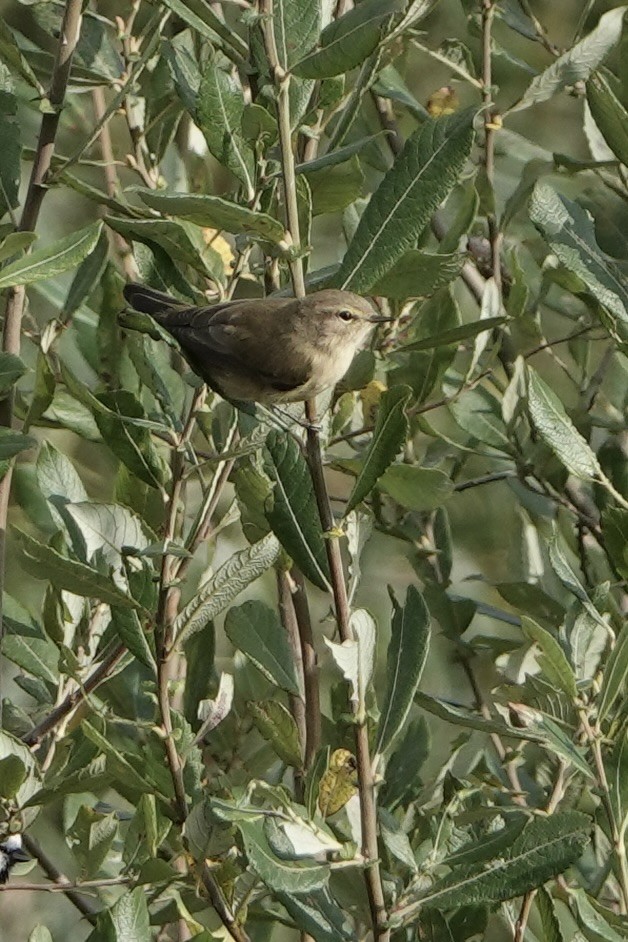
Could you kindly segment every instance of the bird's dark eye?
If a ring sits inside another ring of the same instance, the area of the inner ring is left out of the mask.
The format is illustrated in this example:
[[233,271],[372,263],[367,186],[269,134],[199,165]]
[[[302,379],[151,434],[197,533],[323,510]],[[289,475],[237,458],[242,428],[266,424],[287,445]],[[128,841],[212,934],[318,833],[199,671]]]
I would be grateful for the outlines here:
[[353,313],[348,310],[340,310],[338,313],[339,318],[346,322],[351,321],[354,317]]

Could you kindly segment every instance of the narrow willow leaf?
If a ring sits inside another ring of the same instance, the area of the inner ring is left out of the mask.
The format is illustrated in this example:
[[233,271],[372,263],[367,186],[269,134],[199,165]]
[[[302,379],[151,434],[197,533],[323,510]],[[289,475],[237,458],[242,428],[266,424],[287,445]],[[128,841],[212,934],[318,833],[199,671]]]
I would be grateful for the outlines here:
[[415,247],[417,239],[435,210],[459,178],[472,146],[475,108],[454,115],[425,121],[410,139],[368,204],[335,279],[337,286],[364,294],[384,276],[407,250]]
[[538,889],[535,901],[538,912],[540,917],[544,942],[564,942],[564,938],[562,934],[559,922],[555,911],[553,899],[544,887]]
[[498,449],[505,453],[509,453],[512,449],[498,399],[482,386],[464,391],[450,406],[450,410],[457,424],[469,434],[472,439]]
[[85,500],[66,504],[65,511],[73,519],[80,531],[84,541],[88,560],[97,554],[110,565],[119,567],[122,555],[137,555],[148,546],[151,540],[156,540],[156,535],[149,532],[139,516],[122,505],[101,503],[96,501]]
[[183,642],[202,629],[214,618],[223,611],[234,598],[265,571],[271,567],[278,557],[281,547],[273,535],[269,534],[257,543],[235,554],[211,577],[200,588],[194,597],[177,617],[174,624],[174,633],[178,643]]
[[528,366],[528,396],[530,416],[533,423],[540,436],[571,474],[583,480],[593,480],[600,476],[600,468],[597,458],[588,443],[575,427],[568,416],[561,402],[553,391],[532,368]]
[[248,701],[247,708],[255,725],[261,735],[271,746],[281,761],[295,769],[300,769],[302,765],[302,758],[297,727],[292,716],[283,704],[276,700]]
[[0,428],[0,461],[5,461],[26,450],[35,447],[37,443],[36,439],[17,431],[14,432],[5,428]]
[[225,621],[225,633],[233,645],[255,664],[271,683],[293,695],[299,696],[299,688],[289,641],[275,611],[259,601],[251,600],[228,610]]
[[127,649],[137,660],[155,674],[157,669],[154,653],[151,649],[139,618],[137,612],[131,609],[125,609],[118,606],[112,606],[111,610],[112,620],[112,626]]
[[283,860],[274,854],[269,844],[261,821],[238,821],[237,825],[242,835],[245,851],[250,865],[267,886],[276,891],[294,894],[305,894],[325,886],[329,877],[329,867],[291,860]]
[[547,817],[533,819],[518,838],[491,863],[457,869],[446,877],[438,881],[425,893],[400,902],[392,914],[392,924],[396,926],[410,925],[421,908],[435,907],[442,911],[470,904],[493,903],[520,896],[544,883],[552,877],[563,872],[577,860],[590,840],[591,818],[576,811],[567,811]]
[[628,580],[628,509],[608,507],[604,512],[602,516],[603,529],[607,551],[610,555],[613,563],[618,571],[624,578]]
[[542,653],[538,660],[540,668],[547,679],[552,685],[564,691],[574,702],[578,695],[575,676],[572,668],[563,650],[557,640],[547,631],[530,618],[522,616],[522,628],[526,636],[532,641],[537,644]]
[[11,388],[23,374],[27,371],[27,367],[19,357],[13,354],[2,352],[0,355],[0,394]]
[[617,265],[601,251],[596,240],[593,221],[590,215],[576,203],[559,194],[546,184],[536,183],[530,203],[530,217],[562,264],[581,279],[589,291],[602,307],[601,316],[607,331],[622,345],[628,344],[628,285]]
[[329,24],[321,33],[319,48],[294,66],[293,72],[300,77],[318,79],[334,76],[348,71],[360,64],[374,51],[384,33],[392,13],[403,9],[405,3],[400,0],[364,0],[360,4]]
[[[24,249],[29,247],[37,239],[37,235],[32,232],[27,232],[15,231],[6,236],[0,244],[0,262],[3,262],[14,255],[21,254]],[[2,171],[0,168],[0,177],[6,190],[7,187],[2,176]]]
[[[85,719],[81,725],[81,729],[87,739],[94,744],[105,757],[108,765],[125,785],[137,791],[142,795],[146,793],[148,783],[147,778],[142,776],[128,760],[118,742],[114,742],[106,735]],[[163,795],[158,796],[163,799]]]
[[614,817],[618,824],[620,833],[624,833],[628,824],[628,731],[624,727],[612,752],[604,757],[604,763],[606,771]]
[[357,942],[358,938],[346,923],[346,913],[333,898],[326,887],[307,894],[299,895],[276,892],[276,897],[279,902],[286,910],[298,928],[309,934],[317,942]]
[[608,626],[594,605],[570,564],[561,547],[557,534],[556,533],[549,543],[549,555],[552,568],[562,583],[581,603],[594,620],[608,633]]
[[394,608],[391,631],[391,639],[388,650],[386,688],[377,734],[375,752],[380,754],[386,751],[403,728],[414,699],[427,656],[430,637],[430,615],[421,594],[414,586],[409,585],[404,605],[400,606],[393,600]]
[[439,333],[397,348],[396,352],[409,352],[426,350],[461,342],[468,339],[475,338],[478,334],[502,325],[507,319],[503,317],[495,317],[480,321],[480,320],[444,331]]
[[413,249],[404,254],[371,289],[373,295],[398,300],[429,297],[442,287],[446,286],[458,276],[466,259],[466,255],[462,253],[437,255]]
[[[146,414],[140,401],[128,390],[119,389],[101,393],[96,399],[96,404],[91,410],[98,428],[106,444],[126,467],[142,481],[151,487],[159,489],[167,482],[169,475],[169,468],[157,450],[145,421]],[[89,398],[82,400],[92,406],[92,402]]]
[[601,693],[598,709],[598,721],[601,722],[606,716],[619,695],[625,692],[628,675],[628,623],[622,629],[617,639],[613,649],[604,668]]
[[45,92],[29,63],[28,58],[21,51],[13,33],[3,16],[0,20],[0,61],[4,63],[23,78],[37,93],[38,97],[44,98]]
[[[593,939],[597,942],[625,942],[626,934],[618,932],[603,916],[600,905],[595,906],[583,889],[569,889],[570,897],[574,900],[577,913],[578,921],[586,932],[587,938]],[[614,914],[609,910],[609,918],[615,918]]]
[[255,190],[255,163],[254,152],[242,135],[241,124],[245,103],[242,89],[233,77],[217,65],[213,55],[207,63],[201,81],[197,104],[198,123],[205,137],[209,150],[220,164],[229,169],[244,186],[247,201],[252,200]]
[[247,56],[247,47],[241,38],[234,30],[227,26],[212,7],[209,0],[164,0],[164,5],[202,36],[215,44],[217,35],[240,56]]
[[522,97],[509,111],[517,111],[546,100],[565,87],[588,79],[591,74],[601,63],[609,52],[621,38],[623,19],[626,7],[620,6],[602,15],[595,29],[556,60],[543,72],[535,77]]
[[582,749],[575,744],[566,731],[548,715],[539,710],[528,707],[521,703],[511,703],[510,708],[517,716],[520,723],[524,727],[530,738],[534,738],[545,743],[547,749],[552,753],[559,755],[580,772],[585,778],[593,779],[594,775],[586,760]]
[[137,241],[151,248],[156,247],[163,250],[170,259],[188,264],[206,277],[213,278],[213,272],[188,234],[184,225],[171,220],[161,219],[130,219],[121,217],[107,216],[104,221],[113,229],[129,241]]
[[286,234],[283,225],[267,213],[252,210],[247,207],[216,196],[201,194],[177,193],[139,189],[138,193],[146,204],[161,213],[186,219],[199,226],[219,229],[236,234],[252,234],[277,244],[285,240]]
[[312,583],[327,592],[330,577],[324,540],[309,468],[298,445],[291,436],[271,430],[266,440],[265,457],[265,470],[274,482],[273,504],[266,507],[266,517],[281,545]]
[[435,509],[440,506],[453,494],[454,486],[452,482],[445,473],[437,469],[416,467],[411,465],[397,464],[388,468],[379,481],[379,487],[402,506],[419,512]]
[[59,650],[51,641],[41,638],[25,637],[15,634],[6,634],[2,641],[2,654],[29,674],[42,680],[47,683],[57,685],[59,674],[58,662],[59,658]]
[[129,892],[123,893],[116,901],[108,912],[109,917],[113,926],[115,942],[150,942],[153,936],[151,931],[147,899],[144,887],[137,887]]
[[64,238],[54,242],[46,248],[38,248],[23,258],[3,268],[0,272],[0,290],[17,285],[24,285],[54,277],[79,265],[96,247],[102,227],[100,220]]
[[495,733],[505,737],[526,740],[533,739],[537,741],[541,739],[538,734],[510,726],[502,720],[485,718],[464,708],[427,695],[417,690],[414,700],[417,705],[428,712],[452,724],[480,731],[489,734]]
[[592,117],[607,143],[619,161],[628,166],[628,112],[624,107],[618,95],[619,90],[611,74],[603,70],[593,74],[587,83],[587,99]]
[[32,575],[39,579],[47,579],[58,588],[84,597],[97,598],[108,604],[136,608],[140,606],[135,601],[116,586],[114,582],[102,573],[91,567],[62,555],[51,547],[39,542],[25,533],[17,530],[23,552],[21,559],[23,565]]
[[388,466],[394,461],[404,444],[408,427],[408,421],[404,411],[412,392],[408,387],[400,385],[386,391],[380,399],[375,429],[360,472],[348,501],[345,511],[345,516],[353,510],[371,491]]

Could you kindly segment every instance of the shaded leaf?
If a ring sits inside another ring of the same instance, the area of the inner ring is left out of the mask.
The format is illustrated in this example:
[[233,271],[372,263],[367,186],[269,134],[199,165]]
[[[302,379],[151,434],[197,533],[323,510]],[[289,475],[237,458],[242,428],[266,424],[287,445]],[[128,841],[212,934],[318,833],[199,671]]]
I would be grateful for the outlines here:
[[598,708],[598,721],[601,722],[605,718],[618,696],[625,692],[626,680],[628,676],[628,624],[625,624],[620,633],[604,667],[601,692]]
[[254,663],[270,682],[292,694],[299,696],[299,688],[294,666],[290,643],[275,611],[259,601],[250,600],[227,612],[225,623],[225,632],[232,644]]
[[601,315],[606,329],[621,345],[628,344],[628,287],[625,279],[615,263],[603,253],[597,244],[593,222],[588,212],[574,202],[559,194],[546,184],[536,183],[530,203],[530,217],[564,266],[578,276],[601,306]]
[[323,590],[327,590],[330,578],[325,545],[309,468],[298,445],[291,436],[271,429],[266,440],[264,468],[274,482],[272,507],[267,503],[265,511],[267,519],[282,546],[311,582]]
[[619,161],[624,164],[628,164],[628,112],[624,107],[618,95],[619,91],[609,72],[601,71],[593,74],[587,83],[587,99],[592,117],[607,143]]
[[375,751],[379,754],[385,752],[402,730],[414,699],[427,656],[430,637],[430,616],[421,594],[414,586],[409,585],[404,605],[400,607],[393,597],[394,611],[387,657],[386,688],[378,727]]
[[294,719],[283,704],[276,700],[265,701],[249,701],[247,707],[255,725],[262,736],[271,746],[282,762],[294,768],[299,769],[303,766],[298,731]]
[[379,481],[379,487],[402,506],[415,511],[423,511],[432,510],[440,506],[450,497],[454,490],[453,484],[447,475],[438,469],[430,468],[421,468],[404,464],[397,464],[387,469]]
[[345,516],[349,513],[368,495],[387,468],[395,459],[405,442],[408,426],[408,421],[404,411],[411,394],[411,389],[401,385],[385,391],[379,402],[376,424],[368,450],[364,458],[363,464],[348,501],[345,511]]
[[274,854],[265,835],[262,821],[239,821],[237,825],[242,835],[246,854],[250,865],[264,882],[273,890],[293,894],[303,894],[324,887],[329,877],[329,867],[298,861],[288,861],[282,860]]
[[[371,289],[373,295],[386,297],[397,300],[404,300],[411,298],[429,297],[442,287],[446,286],[458,276],[466,259],[465,253],[457,253],[445,255],[432,254],[416,249],[412,249],[404,254]],[[422,349],[411,344],[400,349]]]
[[575,701],[578,695],[575,676],[572,668],[563,650],[558,642],[550,632],[540,626],[530,618],[522,616],[522,628],[527,637],[538,645],[542,653],[538,660],[541,670],[552,685],[561,689],[571,698]]

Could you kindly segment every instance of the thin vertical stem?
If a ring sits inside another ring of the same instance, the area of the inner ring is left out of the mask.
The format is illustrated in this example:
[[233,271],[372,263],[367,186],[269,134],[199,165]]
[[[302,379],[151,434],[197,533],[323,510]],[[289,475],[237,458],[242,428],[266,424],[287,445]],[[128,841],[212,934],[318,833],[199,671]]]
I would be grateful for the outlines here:
[[[355,723],[355,741],[362,834],[362,853],[367,863],[364,871],[374,939],[378,942],[389,942],[390,933],[379,864],[379,857],[374,779],[366,723]],[[321,445],[317,422],[316,400],[308,400],[306,404],[306,416],[309,423],[306,438],[306,454],[312,477],[322,528],[326,536],[325,544],[329,563],[336,618],[342,641],[354,638],[350,623],[350,610],[338,537],[334,532],[334,523],[324,475]],[[273,27],[273,0],[260,0],[267,58],[274,77],[278,93],[277,106],[287,224],[294,246],[300,246],[300,236],[289,102],[289,89],[290,77],[279,61]],[[302,298],[305,294],[305,287],[302,260],[298,257],[291,261],[291,272],[295,295]]]
[[[79,39],[82,13],[82,0],[67,0],[64,12],[49,89],[49,102],[51,107],[42,116],[39,136],[19,227],[20,231],[35,231],[43,199],[47,189],[46,185],[54,151],[55,142],[71,69],[72,60]],[[26,297],[24,285],[18,285],[8,291],[5,312],[2,345],[3,352],[19,355],[21,347],[21,331]],[[0,482],[0,641],[3,633],[2,608],[6,560],[6,531],[13,465],[11,464]],[[0,426],[10,429],[13,419],[13,396],[10,392],[0,403]]]
[[485,107],[484,116],[485,139],[484,146],[484,167],[492,204],[487,214],[487,219],[491,252],[491,265],[493,277],[501,296],[502,287],[501,252],[502,236],[497,219],[495,203],[495,139],[498,128],[498,117],[493,108],[492,65],[492,28],[495,11],[495,0],[482,0],[482,96]]

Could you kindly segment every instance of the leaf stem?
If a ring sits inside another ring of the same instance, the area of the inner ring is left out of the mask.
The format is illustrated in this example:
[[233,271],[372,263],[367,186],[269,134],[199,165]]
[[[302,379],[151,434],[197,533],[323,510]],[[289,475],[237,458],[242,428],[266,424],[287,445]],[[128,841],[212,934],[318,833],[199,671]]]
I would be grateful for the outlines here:
[[487,213],[487,219],[491,252],[491,262],[492,274],[501,299],[502,289],[501,251],[502,235],[497,218],[495,203],[495,141],[497,128],[497,114],[493,107],[492,68],[492,29],[496,6],[494,0],[482,0],[482,98],[485,106],[484,115],[485,140],[484,147],[484,167],[490,194],[491,205]]

